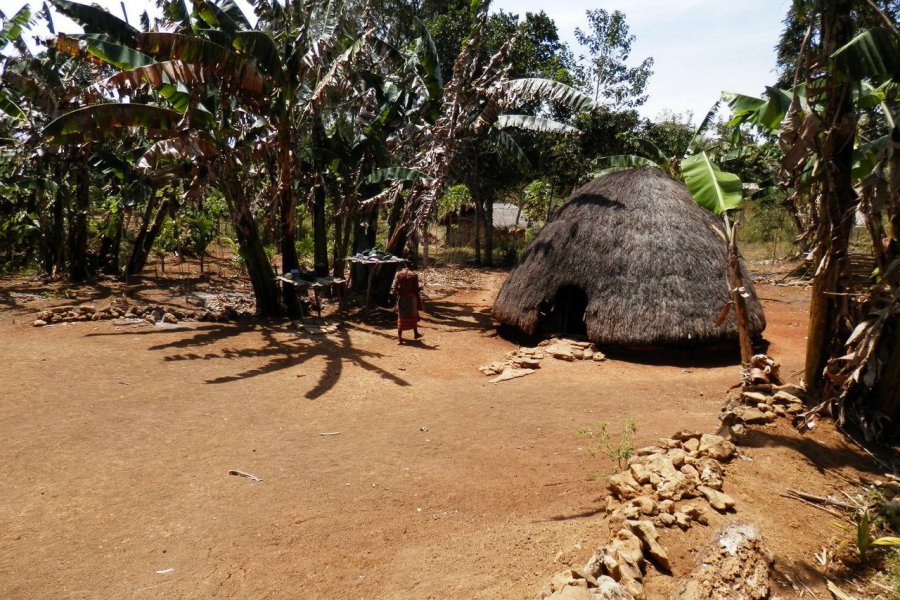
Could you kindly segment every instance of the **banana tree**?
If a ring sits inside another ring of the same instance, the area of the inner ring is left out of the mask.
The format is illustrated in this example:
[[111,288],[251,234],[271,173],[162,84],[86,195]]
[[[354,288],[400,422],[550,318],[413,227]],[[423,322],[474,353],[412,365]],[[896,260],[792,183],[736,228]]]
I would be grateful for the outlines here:
[[[896,149],[900,136],[894,117],[898,101],[896,81],[900,71],[900,36],[894,23],[874,6],[843,0],[823,4],[811,17],[810,32],[815,26],[819,43],[810,51],[809,32],[800,50],[791,91],[770,90],[766,100],[735,96],[731,99],[739,120],[753,123],[778,133],[783,153],[782,168],[788,184],[810,197],[812,229],[814,233],[813,263],[814,271],[805,372],[806,385],[819,404],[807,416],[828,407],[841,423],[850,419],[869,436],[888,435],[885,417],[900,422],[900,402],[895,391],[900,383],[900,299],[896,293],[900,285],[900,169]],[[858,207],[866,214],[878,267],[873,285],[862,296],[848,276],[847,259],[853,214]],[[884,25],[856,32],[851,10],[867,12],[866,22],[881,21]],[[887,231],[881,226],[885,215],[892,226]]]
[[741,257],[737,243],[737,222],[732,222],[728,212],[739,208],[743,197],[743,184],[736,175],[721,171],[704,150],[688,157],[681,162],[681,170],[686,185],[697,203],[722,218],[724,227],[724,240],[726,244],[727,277],[731,299],[730,303],[720,318],[727,316],[728,307],[733,307],[739,338],[741,360],[745,365],[749,364],[753,353],[746,302],[749,293],[745,290],[741,266]]
[[[485,136],[494,140],[500,150],[512,158],[523,160],[525,155],[508,131],[516,128],[539,132],[574,133],[574,128],[540,116],[504,114],[504,111],[530,101],[538,104],[557,103],[576,111],[590,110],[594,104],[590,97],[560,82],[536,78],[509,79],[509,52],[518,41],[518,33],[483,64],[478,54],[486,19],[484,4],[475,2],[479,11],[468,40],[455,61],[453,76],[444,90],[440,102],[439,117],[430,125],[419,130],[411,142],[420,149],[407,165],[411,173],[417,174],[409,189],[405,200],[397,210],[397,225],[390,236],[388,251],[402,255],[413,232],[420,230],[433,218],[442,192],[454,166],[464,152],[463,140]],[[396,207],[405,183],[398,180],[380,195]]]

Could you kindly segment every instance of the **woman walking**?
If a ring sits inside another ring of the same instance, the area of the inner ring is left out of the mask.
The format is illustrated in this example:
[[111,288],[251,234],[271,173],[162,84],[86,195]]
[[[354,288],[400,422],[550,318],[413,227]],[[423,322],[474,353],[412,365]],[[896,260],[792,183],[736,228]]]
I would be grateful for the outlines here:
[[397,320],[398,344],[403,345],[402,331],[413,329],[415,340],[423,337],[418,331],[419,312],[422,308],[422,302],[420,292],[420,287],[417,273],[408,267],[404,267],[396,276],[392,288],[391,293],[397,297]]

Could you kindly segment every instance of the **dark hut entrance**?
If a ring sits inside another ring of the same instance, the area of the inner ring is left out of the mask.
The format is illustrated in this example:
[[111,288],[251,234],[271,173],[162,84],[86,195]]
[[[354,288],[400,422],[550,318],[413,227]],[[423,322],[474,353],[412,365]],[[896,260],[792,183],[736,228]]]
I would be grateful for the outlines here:
[[588,299],[584,290],[576,286],[568,285],[560,288],[551,303],[545,301],[540,308],[540,330],[546,333],[555,333],[566,336],[582,336],[586,335],[585,315],[588,303]]

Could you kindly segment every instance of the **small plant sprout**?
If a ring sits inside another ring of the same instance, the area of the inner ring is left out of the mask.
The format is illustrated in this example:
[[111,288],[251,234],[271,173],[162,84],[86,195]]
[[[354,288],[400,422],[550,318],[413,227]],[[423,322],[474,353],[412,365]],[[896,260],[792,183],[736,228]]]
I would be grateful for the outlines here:
[[621,432],[616,440],[609,432],[609,423],[605,422],[599,423],[595,431],[588,428],[580,428],[577,434],[594,440],[595,444],[587,448],[587,452],[593,457],[600,455],[606,457],[615,462],[615,472],[621,472],[625,467],[628,460],[634,455],[633,439],[637,429],[636,421],[632,419],[626,419]]

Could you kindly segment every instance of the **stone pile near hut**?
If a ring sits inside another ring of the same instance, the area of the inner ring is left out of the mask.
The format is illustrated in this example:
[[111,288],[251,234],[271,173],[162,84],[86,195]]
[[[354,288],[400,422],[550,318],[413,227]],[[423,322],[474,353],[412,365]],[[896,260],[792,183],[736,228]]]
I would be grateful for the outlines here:
[[720,416],[724,429],[735,435],[741,435],[745,430],[745,425],[765,425],[773,422],[780,417],[795,419],[806,411],[802,398],[805,390],[795,385],[758,384],[744,387],[742,391],[730,393]]
[[478,368],[482,373],[489,376],[496,376],[490,381],[494,383],[530,374],[540,367],[540,361],[548,357],[569,362],[577,360],[590,360],[601,362],[606,360],[606,356],[601,352],[590,342],[572,340],[563,338],[551,338],[541,342],[535,347],[521,347],[516,350],[508,352],[503,360],[491,362]]
[[152,323],[176,324],[180,321],[204,321],[225,322],[250,317],[253,313],[227,308],[217,310],[201,309],[195,310],[155,305],[131,305],[121,302],[114,302],[100,309],[93,305],[63,306],[40,311],[32,323],[35,328],[53,324],[73,322],[111,320],[120,319],[137,319]]
[[556,600],[619,600],[644,598],[643,578],[649,563],[664,573],[669,571],[669,559],[665,548],[659,543],[657,527],[677,527],[688,530],[694,523],[709,524],[709,509],[724,513],[733,511],[736,501],[723,491],[725,474],[724,466],[738,453],[735,445],[719,435],[682,431],[669,438],[660,439],[656,444],[638,449],[628,461],[626,469],[610,477],[608,487],[610,492],[606,508],[617,531],[611,542],[597,550],[583,568],[570,569],[554,577],[549,588],[541,597]]

